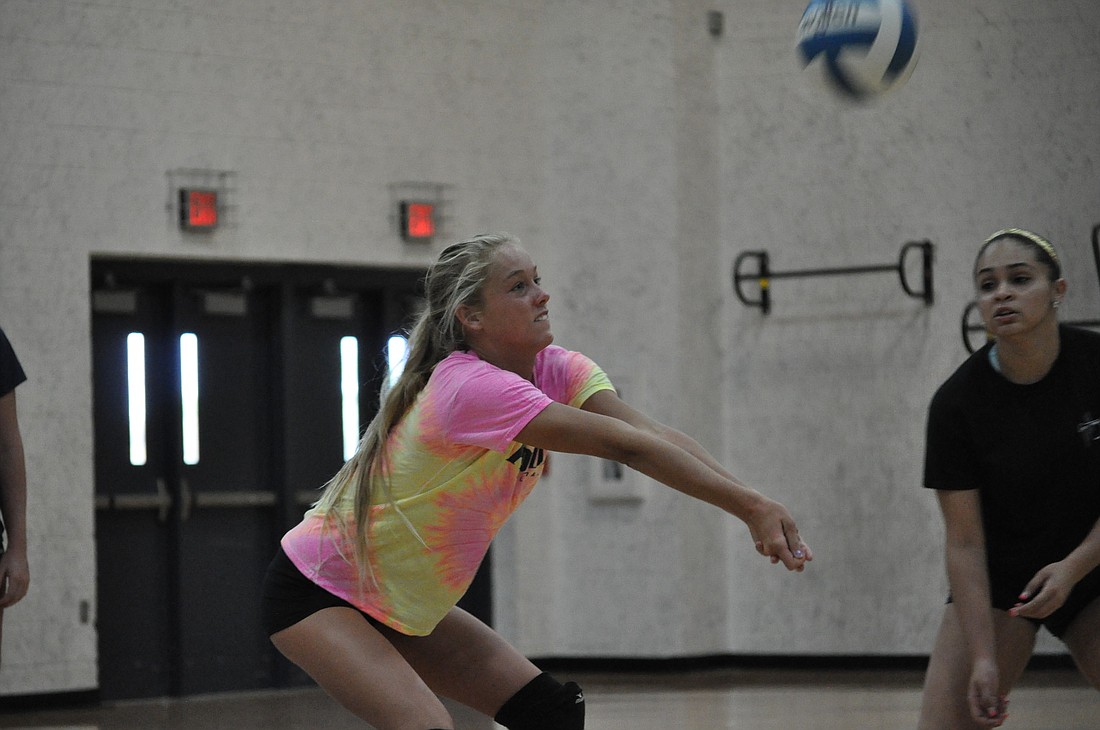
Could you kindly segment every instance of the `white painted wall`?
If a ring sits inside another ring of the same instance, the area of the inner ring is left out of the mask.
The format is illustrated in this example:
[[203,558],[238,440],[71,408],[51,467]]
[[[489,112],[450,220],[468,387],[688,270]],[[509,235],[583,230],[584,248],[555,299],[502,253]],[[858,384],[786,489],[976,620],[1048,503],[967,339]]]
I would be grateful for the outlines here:
[[[401,265],[427,263],[433,252],[401,243],[391,219],[390,185],[414,180],[448,185],[447,239],[484,230],[509,230],[523,237],[545,276],[558,343],[588,352],[610,372],[633,403],[694,435],[745,480],[788,503],[819,557],[804,575],[790,575],[756,556],[740,523],[636,476],[624,488],[632,500],[597,502],[598,464],[556,454],[551,474],[499,539],[496,556],[498,625],[523,651],[542,656],[688,656],[700,654],[926,654],[944,593],[938,512],[920,485],[924,409],[935,387],[965,355],[959,331],[972,256],[981,237],[1007,224],[1033,227],[1060,244],[1072,287],[1064,316],[1095,319],[1100,306],[1087,235],[1100,216],[1100,139],[1094,131],[1100,99],[1100,6],[1091,0],[920,0],[921,62],[905,88],[864,109],[840,103],[797,66],[792,43],[803,0],[606,0],[504,1],[0,0],[0,318],[32,379],[18,391],[28,457],[33,585],[27,599],[6,613],[0,695],[87,689],[97,684],[94,621],[80,622],[80,601],[95,605],[88,261],[96,253],[212,259],[317,261]],[[904,241],[925,238],[936,243],[934,307],[906,298],[892,275],[774,282],[774,311],[767,316],[736,301],[728,280],[733,259],[744,250],[767,248],[776,269],[894,262]],[[203,240],[182,236],[171,220],[168,173],[185,167],[235,172],[235,225]],[[706,32],[708,10],[725,13],[724,37]]]

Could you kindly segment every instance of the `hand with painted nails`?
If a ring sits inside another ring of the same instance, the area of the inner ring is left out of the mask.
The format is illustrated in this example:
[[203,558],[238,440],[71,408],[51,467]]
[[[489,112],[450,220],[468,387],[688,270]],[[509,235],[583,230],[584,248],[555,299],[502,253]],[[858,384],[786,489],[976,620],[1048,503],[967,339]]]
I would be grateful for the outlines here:
[[1060,561],[1048,565],[1039,570],[1029,582],[1019,597],[1019,602],[1009,610],[1009,615],[1035,619],[1042,619],[1047,617],[1063,605],[1080,577],[1075,575],[1071,565],[1066,561]]
[[999,691],[999,676],[994,661],[980,661],[975,663],[971,674],[968,697],[972,717],[982,727],[1000,727],[1007,718],[1007,697]]
[[813,560],[813,553],[809,546],[802,540],[792,517],[783,505],[770,499],[762,497],[759,503],[745,519],[747,525],[753,538],[756,552],[769,558],[772,564],[783,563],[788,570],[802,572],[806,563]]

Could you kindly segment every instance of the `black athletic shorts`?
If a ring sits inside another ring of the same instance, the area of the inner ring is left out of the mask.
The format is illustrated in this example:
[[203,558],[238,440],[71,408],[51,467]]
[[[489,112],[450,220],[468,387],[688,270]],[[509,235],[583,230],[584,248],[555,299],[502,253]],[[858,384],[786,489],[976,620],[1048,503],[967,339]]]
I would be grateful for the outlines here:
[[1055,636],[1061,639],[1079,613],[1095,600],[1100,599],[1100,568],[1097,568],[1083,578],[1073,589],[1064,604],[1050,616],[1036,622],[1046,627]]
[[[1038,627],[1045,627],[1056,637],[1061,639],[1079,613],[1095,600],[1100,599],[1100,567],[1085,576],[1074,588],[1063,605],[1049,616],[1043,619],[1026,618]],[[998,591],[993,588],[992,607],[1007,611],[1018,602],[1018,591]],[[948,603],[952,602],[949,595]]]
[[264,580],[261,611],[263,627],[268,637],[295,624],[322,609],[332,607],[347,607],[359,611],[375,628],[384,629],[383,624],[343,599],[332,594],[304,576],[280,547],[269,566]]

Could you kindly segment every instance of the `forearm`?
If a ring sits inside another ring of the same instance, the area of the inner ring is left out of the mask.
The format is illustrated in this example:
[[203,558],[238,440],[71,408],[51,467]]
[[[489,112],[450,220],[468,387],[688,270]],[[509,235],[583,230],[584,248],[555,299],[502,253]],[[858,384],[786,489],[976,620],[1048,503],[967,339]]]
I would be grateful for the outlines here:
[[18,422],[15,392],[10,392],[0,397],[0,512],[3,516],[7,534],[8,550],[23,556],[26,552],[26,531],[25,526],[26,504],[26,477],[23,444]]
[[947,569],[952,598],[963,632],[966,637],[973,661],[985,660],[994,661],[996,655],[988,572],[984,546],[980,543],[948,546],[946,555]]
[[7,549],[19,553],[26,553],[26,478],[24,456],[21,447],[0,448],[0,513],[3,517],[7,541]]
[[724,467],[699,443],[682,432],[669,427],[665,427],[657,433],[661,438],[683,449],[722,476],[733,481],[738,481],[736,477]]
[[1096,522],[1086,538],[1064,559],[1072,572],[1073,581],[1074,585],[1095,569],[1100,566],[1100,521]]
[[656,436],[639,433],[637,447],[624,454],[621,460],[627,466],[687,495],[719,507],[743,520],[748,520],[753,512],[766,498],[746,486],[723,468],[697,443],[681,434],[669,438],[664,435]]

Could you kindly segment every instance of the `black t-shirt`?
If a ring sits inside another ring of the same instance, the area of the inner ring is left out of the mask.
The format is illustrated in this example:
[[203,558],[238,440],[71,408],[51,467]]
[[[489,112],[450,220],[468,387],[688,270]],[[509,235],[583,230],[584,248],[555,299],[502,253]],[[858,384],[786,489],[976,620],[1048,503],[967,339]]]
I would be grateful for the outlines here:
[[1100,442],[1085,438],[1078,427],[1089,420],[1100,418],[1100,333],[1061,326],[1061,351],[1049,374],[1035,384],[1015,385],[994,370],[989,360],[990,343],[970,357],[938,390],[929,409],[923,486],[939,490],[979,489],[989,568],[995,596],[1005,590],[1019,592],[1039,568],[1063,558],[1080,544],[1100,517]]
[[0,397],[12,392],[16,387],[27,379],[10,343],[2,329],[0,329]]

